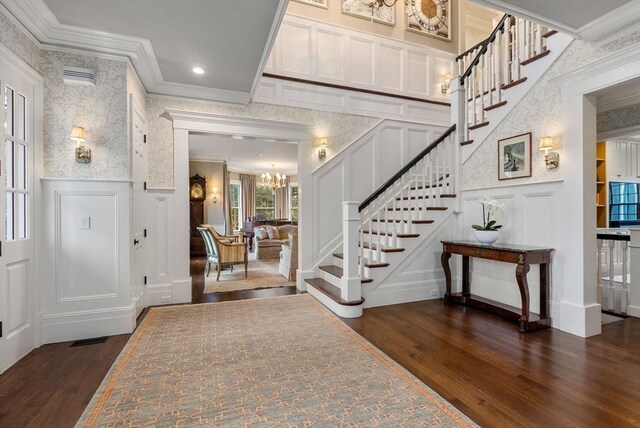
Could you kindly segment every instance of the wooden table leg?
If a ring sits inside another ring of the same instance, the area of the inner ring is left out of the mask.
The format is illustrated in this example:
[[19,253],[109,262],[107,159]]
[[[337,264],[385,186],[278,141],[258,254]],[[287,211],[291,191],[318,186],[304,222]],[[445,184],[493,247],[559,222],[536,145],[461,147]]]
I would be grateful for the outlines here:
[[530,298],[529,297],[529,289],[527,279],[527,274],[530,268],[528,263],[522,262],[516,266],[516,278],[521,296],[522,314],[519,323],[519,331],[524,332],[528,331],[529,313]]
[[451,289],[452,283],[451,272],[449,262],[450,257],[451,259],[451,253],[443,252],[441,256],[441,263],[444,271],[446,288],[444,299],[444,303],[450,303]]
[[469,273],[470,261],[469,256],[463,256],[462,261],[462,295],[466,298],[470,297],[470,277]]
[[549,302],[548,296],[549,294],[550,270],[548,263],[543,263],[539,265],[540,275],[540,319],[543,320],[548,318]]

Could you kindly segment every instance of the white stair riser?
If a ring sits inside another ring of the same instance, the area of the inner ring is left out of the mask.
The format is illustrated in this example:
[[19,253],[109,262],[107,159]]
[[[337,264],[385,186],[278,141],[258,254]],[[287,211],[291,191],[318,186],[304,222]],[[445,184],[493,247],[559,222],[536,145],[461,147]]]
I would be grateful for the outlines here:
[[[318,270],[320,271],[320,273],[319,277],[325,280],[335,286],[341,289],[341,278],[339,278],[323,270]],[[318,275],[315,276],[318,277]]]

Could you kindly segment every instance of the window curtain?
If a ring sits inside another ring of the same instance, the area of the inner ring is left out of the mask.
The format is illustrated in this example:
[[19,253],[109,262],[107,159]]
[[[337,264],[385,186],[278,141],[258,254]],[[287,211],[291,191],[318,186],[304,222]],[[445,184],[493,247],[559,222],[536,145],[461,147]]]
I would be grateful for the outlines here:
[[256,176],[252,175],[242,174],[240,176],[241,185],[242,209],[242,221],[246,221],[247,218],[252,219],[255,215],[255,208],[256,186]]
[[223,206],[225,222],[225,235],[233,235],[233,225],[231,219],[231,209],[230,186],[230,175],[228,169],[227,163],[224,161],[223,168]]
[[289,210],[289,179],[288,176],[285,180],[285,184],[283,187],[275,189],[274,208],[275,206],[275,219],[287,219],[289,216],[288,208]]

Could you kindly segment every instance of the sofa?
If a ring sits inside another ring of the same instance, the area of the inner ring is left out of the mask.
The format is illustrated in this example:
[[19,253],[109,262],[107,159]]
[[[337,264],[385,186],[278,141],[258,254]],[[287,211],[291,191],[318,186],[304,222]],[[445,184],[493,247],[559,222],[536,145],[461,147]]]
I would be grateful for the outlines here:
[[288,279],[288,281],[295,281],[298,264],[298,236],[297,232],[289,232],[288,238],[288,242],[282,244],[280,254],[279,273]]
[[297,225],[286,224],[277,226],[267,225],[256,227],[254,229],[254,246],[256,253],[256,259],[279,259],[281,250],[282,244],[288,244],[289,238],[289,233],[297,234]]

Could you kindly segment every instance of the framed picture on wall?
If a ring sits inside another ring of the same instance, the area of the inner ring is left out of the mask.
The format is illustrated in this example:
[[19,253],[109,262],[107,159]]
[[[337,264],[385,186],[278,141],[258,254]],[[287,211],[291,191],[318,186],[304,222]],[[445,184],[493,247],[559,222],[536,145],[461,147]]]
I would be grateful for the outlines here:
[[301,3],[318,7],[326,9],[328,9],[328,1],[330,0],[293,0],[299,3]]
[[368,6],[360,0],[341,0],[341,9],[342,13],[348,15],[387,25],[394,26],[395,24],[395,6],[391,7],[382,6],[376,9]]
[[498,164],[499,172],[498,176],[499,180],[505,180],[532,176],[532,169],[531,165],[532,159],[532,133],[527,133],[504,139],[498,141]]
[[451,7],[450,0],[410,0],[406,9],[407,19],[407,30],[414,32],[431,36],[449,41],[451,40]]

